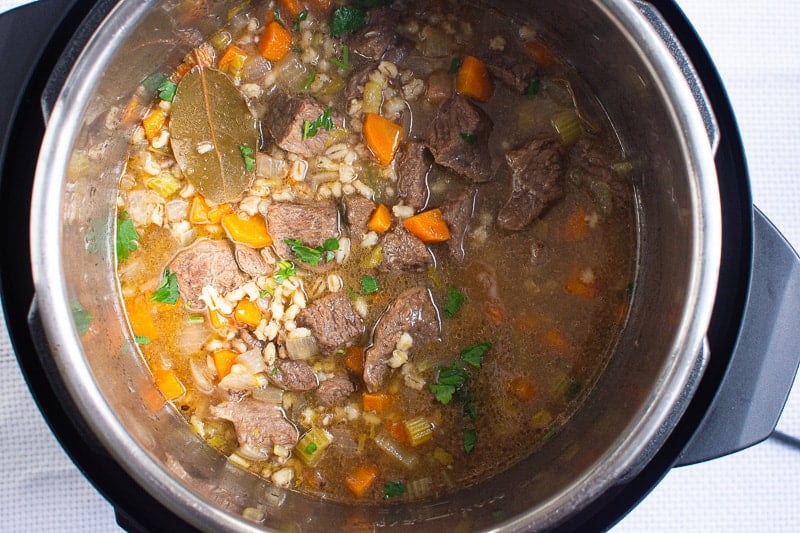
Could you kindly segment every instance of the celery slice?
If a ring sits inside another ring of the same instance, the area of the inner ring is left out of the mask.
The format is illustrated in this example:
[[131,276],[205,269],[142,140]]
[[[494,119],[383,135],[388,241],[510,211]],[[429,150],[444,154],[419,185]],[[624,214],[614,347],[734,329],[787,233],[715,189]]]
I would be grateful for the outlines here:
[[321,458],[325,449],[329,446],[332,440],[332,436],[328,432],[321,428],[313,427],[300,438],[294,449],[295,455],[304,463],[309,466],[314,466]]

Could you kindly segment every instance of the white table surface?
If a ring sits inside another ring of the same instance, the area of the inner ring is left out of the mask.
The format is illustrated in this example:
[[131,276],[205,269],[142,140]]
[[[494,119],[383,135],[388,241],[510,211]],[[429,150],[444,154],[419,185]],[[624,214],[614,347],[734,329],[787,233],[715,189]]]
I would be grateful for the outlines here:
[[[755,201],[795,247],[800,250],[800,145],[800,106],[798,102],[800,82],[800,11],[795,0],[774,0],[768,3],[749,0],[678,0],[716,61],[736,112],[748,158]],[[644,501],[613,529],[618,532],[697,531],[747,531],[800,532],[800,451],[770,439],[745,451],[707,463],[672,470]],[[0,464],[0,531],[108,532],[118,530],[112,509],[70,462],[49,431],[30,396],[8,342],[4,319],[0,319],[0,429],[4,444]],[[784,433],[800,438],[800,386],[796,384],[777,428]],[[0,12],[28,2],[21,0],[0,0]]]

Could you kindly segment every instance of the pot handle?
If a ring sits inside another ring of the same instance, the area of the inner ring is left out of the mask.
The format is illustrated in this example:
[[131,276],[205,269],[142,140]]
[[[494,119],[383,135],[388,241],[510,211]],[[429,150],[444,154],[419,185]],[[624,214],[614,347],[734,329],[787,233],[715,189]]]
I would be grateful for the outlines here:
[[727,371],[707,413],[674,466],[688,465],[719,457],[741,450],[766,439],[774,430],[789,394],[800,362],[800,329],[796,320],[800,313],[800,258],[792,247],[758,208],[754,208],[754,241],[753,272],[741,329]]
[[712,151],[716,153],[720,140],[720,130],[710,102],[706,92],[694,67],[690,60],[689,56],[672,30],[656,7],[647,2],[639,0],[634,0],[634,4],[655,30],[668,49],[675,60],[688,84],[700,113],[706,130]]

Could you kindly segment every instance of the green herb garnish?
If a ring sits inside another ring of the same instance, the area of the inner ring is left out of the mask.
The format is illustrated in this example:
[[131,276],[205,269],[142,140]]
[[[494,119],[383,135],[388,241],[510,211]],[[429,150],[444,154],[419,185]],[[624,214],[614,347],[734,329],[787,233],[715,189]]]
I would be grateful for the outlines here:
[[188,317],[188,322],[193,323],[201,323],[205,320],[203,316],[198,315],[195,315]]
[[365,13],[363,8],[355,6],[351,7],[346,5],[335,8],[331,14],[329,21],[329,26],[333,35],[338,37],[346,33],[355,33],[364,27],[366,23]]
[[328,61],[343,70],[349,70],[350,66],[349,52],[349,48],[346,44],[342,48],[342,59],[340,60],[334,57]]
[[267,295],[274,296],[274,291],[271,287],[267,287],[267,288],[260,291],[259,296],[261,298],[265,298]]
[[462,61],[461,57],[456,57],[452,59],[449,69],[450,74],[456,74],[460,68]]
[[135,342],[140,345],[149,345],[151,342],[150,338],[146,336],[140,336],[138,335],[134,337]]
[[477,419],[478,415],[477,403],[473,399],[469,398],[464,401],[463,411],[465,416],[474,422]]
[[148,75],[141,83],[145,90],[151,93],[157,91],[160,86],[166,78],[164,74],[158,71],[155,71]]
[[374,277],[367,275],[362,275],[360,283],[361,289],[362,294],[367,295],[380,291],[377,281]]
[[528,98],[532,98],[540,92],[541,86],[541,80],[537,79],[531,79],[528,84],[526,88],[525,93]]
[[436,400],[443,405],[447,405],[451,400],[456,390],[454,386],[437,384],[429,384],[429,389],[434,395]]
[[303,52],[302,48],[298,47],[294,47],[290,49],[291,52],[297,55],[299,55],[303,53]]
[[476,368],[480,368],[484,354],[492,347],[491,343],[486,342],[470,346],[464,349],[460,355],[461,360]]
[[290,261],[278,261],[277,265],[278,269],[273,276],[276,282],[281,285],[290,277],[296,275],[296,268],[294,264]]
[[474,449],[476,442],[476,432],[474,429],[470,429],[466,428],[468,429],[463,429],[463,444],[465,452],[470,453]]
[[306,79],[303,84],[303,89],[304,91],[308,91],[311,85],[312,85],[316,78],[316,71],[312,71],[312,72]]
[[466,132],[462,132],[461,131],[460,136],[463,140],[469,144],[475,144],[477,140],[477,136],[474,134]]
[[131,251],[136,251],[138,248],[138,243],[139,236],[134,227],[133,222],[128,216],[127,212],[123,211],[120,215],[117,221],[116,250],[119,262],[123,262],[127,260]]
[[323,128],[329,131],[333,128],[333,122],[330,108],[326,108],[320,117],[313,121],[305,120],[303,126],[302,140],[306,140],[316,135],[319,128]]
[[477,406],[470,400],[465,392],[465,386],[469,377],[468,366],[480,368],[483,356],[491,347],[491,343],[481,343],[465,348],[461,353],[458,359],[450,367],[437,366],[437,374],[434,383],[429,385],[429,389],[434,395],[437,401],[443,404],[448,404],[455,395],[465,402],[465,414],[471,417],[471,413],[477,414]]
[[446,316],[453,318],[458,312],[465,301],[465,296],[459,291],[453,287],[449,287],[446,295],[444,308]]
[[295,31],[299,31],[300,27],[300,23],[305,20],[308,16],[308,9],[305,9],[299,13],[295,22],[293,26],[293,30]]
[[244,145],[240,145],[239,149],[245,165],[246,171],[250,172],[256,169],[256,160],[254,156],[254,151],[251,147]]
[[151,300],[156,302],[168,304],[175,304],[179,297],[179,291],[176,273],[171,272],[168,267],[164,272],[161,282],[153,294]]
[[311,442],[306,447],[304,451],[305,455],[311,455],[316,452],[318,448],[316,444],[317,443]]
[[169,102],[173,101],[177,88],[177,84],[176,84],[170,80],[165,78],[159,85],[157,89],[158,97],[162,100]]
[[384,498],[391,498],[400,496],[405,493],[405,486],[403,482],[397,481],[387,481],[384,486]]
[[313,248],[303,244],[299,239],[285,239],[284,241],[298,258],[303,262],[314,266],[318,266],[322,260],[325,264],[331,261],[335,256],[334,252],[339,249],[339,240],[332,238],[324,241],[322,245]]

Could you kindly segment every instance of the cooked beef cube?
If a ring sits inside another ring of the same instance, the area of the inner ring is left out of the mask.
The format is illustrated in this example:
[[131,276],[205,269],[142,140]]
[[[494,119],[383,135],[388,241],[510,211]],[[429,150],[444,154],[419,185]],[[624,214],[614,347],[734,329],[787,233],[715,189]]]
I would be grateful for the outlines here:
[[463,242],[469,222],[473,215],[475,191],[470,189],[461,192],[445,202],[441,207],[442,214],[450,232],[450,237],[447,242],[447,246],[451,257],[458,262],[464,261],[464,253]]
[[451,169],[477,183],[489,181],[491,177],[491,158],[488,146],[488,140],[493,127],[492,119],[482,110],[463,97],[457,95],[446,101],[439,107],[428,129],[427,142],[436,162]]
[[377,69],[379,62],[377,61],[368,61],[360,67],[353,71],[350,77],[344,92],[345,98],[345,102],[349,103],[351,100],[360,98],[362,96],[364,84],[369,80],[370,73]]
[[498,223],[503,229],[515,231],[525,228],[549,206],[563,197],[563,157],[560,143],[552,139],[534,140],[522,148],[508,152],[505,156],[512,175],[511,192],[508,202],[501,208],[497,218]]
[[397,21],[397,14],[388,8],[374,8],[366,11],[366,23],[364,27],[348,39],[348,43],[352,52],[371,59],[379,59],[395,41],[395,28]]
[[264,343],[253,335],[248,329],[244,328],[240,328],[238,331],[239,337],[248,347],[250,349],[257,349],[260,353],[264,347]]
[[226,401],[210,407],[210,415],[231,421],[234,425],[239,445],[249,448],[253,452],[266,458],[272,454],[275,445],[291,448],[296,444],[299,438],[298,430],[285,416],[280,406],[265,403],[252,399],[246,398],[239,401]]
[[[329,135],[328,130],[322,127],[318,128],[315,135],[303,140],[304,121],[314,122],[324,114],[325,108],[311,97],[291,97],[279,90],[269,103],[265,117],[266,124],[277,145],[284,150],[306,157],[320,154],[324,152]],[[343,127],[343,119],[333,114],[332,119],[335,127]]]
[[269,267],[259,251],[244,245],[237,244],[235,247],[235,259],[237,264],[241,270],[250,276],[254,277],[266,275],[269,271]]
[[576,183],[588,189],[592,194],[603,211],[607,211],[612,208],[614,203],[621,205],[627,205],[631,200],[632,190],[625,178],[615,175],[612,169],[612,160],[607,152],[598,150],[595,144],[580,138],[571,151],[572,165],[569,172],[570,179]]
[[354,385],[346,376],[336,376],[321,382],[316,392],[316,396],[323,405],[330,406],[340,404],[347,400],[352,392],[356,389]]
[[439,337],[440,329],[438,313],[432,302],[429,292],[423,286],[404,291],[390,305],[378,321],[373,334],[373,344],[365,351],[365,365],[363,378],[368,390],[373,393],[381,388],[389,371],[388,363],[402,334],[407,332],[413,339],[412,351]]
[[431,162],[424,144],[416,141],[410,141],[401,145],[396,155],[396,166],[398,179],[397,186],[399,198],[417,211],[424,208],[428,199],[427,177]]
[[289,203],[275,203],[268,208],[267,221],[269,232],[273,239],[273,245],[277,254],[281,259],[294,261],[299,267],[314,271],[323,271],[333,266],[333,262],[325,263],[323,258],[317,266],[310,265],[298,259],[286,243],[286,239],[298,239],[305,245],[313,248],[322,245],[326,239],[339,237],[338,211],[334,205],[308,205]]
[[492,77],[504,84],[514,91],[519,94],[525,94],[531,81],[536,79],[537,75],[537,67],[526,53],[510,45],[506,50],[500,51],[491,50],[482,57]]
[[268,379],[276,386],[284,390],[293,391],[305,391],[313,389],[318,386],[318,380],[316,375],[310,366],[305,361],[288,359],[276,359],[274,366],[268,371]]
[[376,207],[376,203],[358,194],[345,196],[343,201],[352,244],[357,245],[363,238],[364,234],[368,231],[367,224],[372,214]]
[[364,325],[362,319],[355,311],[350,301],[344,293],[340,291],[325,296],[313,302],[298,315],[296,324],[310,329],[314,335],[322,354],[330,355],[337,349],[349,346],[364,333]]
[[454,77],[447,70],[436,70],[431,73],[427,80],[425,94],[426,101],[434,105],[438,105],[450,98],[453,94],[454,90]]
[[245,275],[239,270],[230,245],[227,241],[211,240],[202,240],[178,253],[169,265],[170,270],[175,273],[182,298],[193,309],[205,309],[205,304],[200,297],[205,286],[211,286],[222,296],[247,281]]
[[415,50],[415,42],[398,34],[395,43],[387,49],[381,58],[382,61],[390,62],[399,67],[403,64],[404,60]]
[[433,266],[433,259],[426,245],[410,233],[400,224],[396,224],[392,230],[386,234],[382,241],[382,261],[378,267],[378,271],[387,272],[399,271],[412,272],[423,272]]

